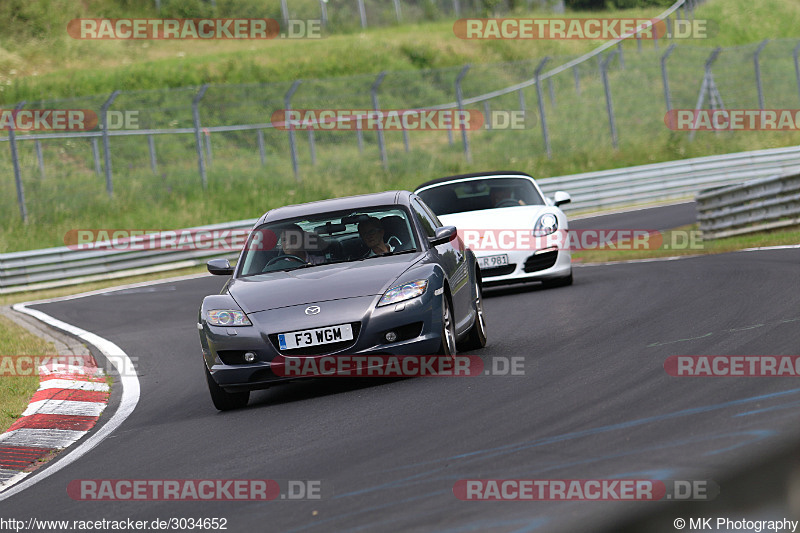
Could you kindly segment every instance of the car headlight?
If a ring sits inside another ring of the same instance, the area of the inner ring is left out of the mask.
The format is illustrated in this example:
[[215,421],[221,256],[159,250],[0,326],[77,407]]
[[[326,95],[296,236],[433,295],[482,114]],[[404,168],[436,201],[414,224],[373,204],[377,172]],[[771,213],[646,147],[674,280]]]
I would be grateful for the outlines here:
[[549,235],[555,232],[558,228],[558,219],[553,213],[546,213],[541,215],[534,226],[533,235],[539,237]]
[[240,310],[235,310],[225,309],[223,310],[209,310],[207,313],[207,320],[210,325],[230,327],[231,326],[251,326],[252,324],[245,314],[245,313]]
[[418,280],[393,287],[387,290],[379,301],[378,306],[384,306],[415,298],[424,294],[428,284],[428,280]]

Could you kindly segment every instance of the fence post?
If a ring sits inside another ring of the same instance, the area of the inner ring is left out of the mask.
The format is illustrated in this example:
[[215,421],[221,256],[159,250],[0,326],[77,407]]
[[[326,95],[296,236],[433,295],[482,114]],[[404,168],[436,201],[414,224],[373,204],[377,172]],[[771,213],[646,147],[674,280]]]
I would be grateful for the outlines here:
[[[704,76],[697,102],[695,106],[695,110],[701,109],[704,103],[707,91],[710,95],[711,105],[714,110],[718,102],[716,100],[718,95],[716,86],[713,80],[712,67],[717,58],[722,51],[722,47],[716,47],[706,60],[704,64]],[[693,141],[697,130],[693,127],[689,134],[689,140]],[[693,125],[696,124],[697,119],[696,116]],[[715,133],[720,133],[716,129]]]
[[91,140],[92,149],[95,172],[98,177],[101,173],[101,167],[99,157],[99,150],[97,137],[92,137]]
[[466,128],[463,118],[463,97],[461,85],[461,81],[470,69],[470,65],[468,64],[463,67],[456,79],[455,83],[457,103],[459,112],[458,115],[461,123],[460,126],[464,151],[466,159],[468,163],[472,163],[472,158],[470,150]]
[[574,65],[573,68],[574,81],[576,92],[576,93],[579,97],[581,93],[580,86],[580,79],[579,74],[578,65]]
[[310,154],[312,166],[316,166],[316,156],[315,139],[313,126],[309,126],[307,129],[308,135]]
[[204,191],[207,187],[207,178],[204,154],[203,141],[201,135],[201,129],[198,106],[200,101],[206,92],[209,86],[208,84],[204,84],[193,98],[192,103],[192,111],[195,139],[196,150],[198,159],[198,166]]
[[42,148],[41,141],[37,139],[35,142],[35,146],[38,164],[40,171],[40,175],[43,180],[46,176],[45,173],[45,169],[44,165]]
[[205,139],[205,143],[207,158],[207,167],[212,166],[213,162],[213,156],[210,138],[210,132],[208,128],[204,128],[203,131]]
[[622,41],[621,41],[617,43],[617,51],[619,58],[620,63],[620,67],[623,71],[625,69],[624,56],[622,46]]
[[769,39],[764,39],[759,45],[754,55],[754,64],[758,98],[759,108],[763,110],[765,105],[760,67],[760,54],[769,42]]
[[546,119],[543,95],[540,76],[541,72],[547,63],[551,58],[547,56],[537,66],[534,73],[539,112],[546,153],[548,158],[552,157],[551,147]]
[[281,12],[284,26],[288,31],[288,17],[289,19],[287,0],[280,0]]
[[[301,181],[299,174],[299,169],[295,136],[294,127],[290,122],[288,125],[290,150],[294,175],[297,182]],[[291,98],[296,91],[302,80],[295,80],[290,88],[287,92],[284,98],[284,121],[288,115],[288,111],[291,110]]]
[[793,56],[795,68],[797,84],[798,86],[798,90],[800,93],[800,64],[798,56],[800,53],[800,42],[794,49],[793,52]]
[[460,17],[461,13],[460,3],[459,0],[453,0],[453,3],[454,13],[456,17]]
[[157,161],[153,135],[148,135],[148,146],[149,150],[150,160],[151,169],[154,175],[157,175]]
[[671,43],[661,58],[661,69],[664,93],[666,106],[666,110],[669,112],[672,108],[671,103],[671,94],[669,86],[666,63],[669,57],[676,47],[676,43]]
[[[377,125],[377,135],[381,159],[384,169],[388,170],[388,162],[383,131],[382,129],[383,121],[379,121]],[[381,71],[371,86],[371,99],[374,111],[377,113],[379,109],[377,90],[388,72],[385,71]]]
[[319,0],[322,26],[327,27],[328,23],[327,4],[326,6],[327,0]]
[[263,130],[259,129],[257,132],[257,138],[261,165],[264,166],[266,161],[266,157],[264,139]]
[[358,0],[358,6],[360,18],[361,26],[362,29],[365,29],[367,26],[366,12],[365,9],[364,0]]
[[111,161],[108,130],[107,111],[121,91],[115,90],[101,107],[102,134],[104,155],[104,166],[106,182],[106,187],[109,197],[113,197],[113,186]]
[[489,102],[488,100],[484,100],[483,105],[484,109],[484,113],[486,128],[487,130],[491,130],[492,128],[490,117],[490,109]]
[[[9,124],[9,134],[8,134],[11,152],[18,203],[21,216],[23,223],[27,223],[28,217],[22,181],[16,142],[14,122],[16,120],[11,120]],[[15,106],[15,110],[14,117],[16,117],[16,112],[22,109],[27,101],[22,101]]]
[[399,1],[400,0],[393,0],[395,11],[397,23],[400,24],[402,21],[401,7]]
[[601,62],[601,73],[606,99],[606,104],[609,121],[612,140],[612,145],[616,150],[618,147],[618,143],[617,132],[610,89],[607,72],[609,62],[617,52],[616,50],[608,55],[606,59]]

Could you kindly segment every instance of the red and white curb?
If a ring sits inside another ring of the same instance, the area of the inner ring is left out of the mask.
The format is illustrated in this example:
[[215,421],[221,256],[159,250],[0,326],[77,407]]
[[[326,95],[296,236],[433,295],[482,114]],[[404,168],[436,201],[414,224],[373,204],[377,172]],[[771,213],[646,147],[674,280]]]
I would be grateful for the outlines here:
[[[24,414],[8,431],[0,436],[0,501],[7,499],[75,462],[97,446],[122,424],[134,411],[140,396],[140,384],[131,359],[119,346],[109,340],[26,306],[75,299],[122,289],[118,287],[70,296],[13,305],[14,310],[27,316],[21,317],[23,325],[55,344],[59,353],[76,353],[76,347],[83,350],[80,354],[83,364],[65,368],[40,367],[41,384]],[[113,414],[99,427],[86,436],[96,423],[108,402],[109,390],[105,376],[81,342],[94,345],[119,375],[115,385],[121,387],[119,402]],[[35,470],[41,459],[67,447],[71,447],[39,471]],[[58,335],[64,342],[56,341],[40,323],[75,336],[79,342],[70,337]],[[2,451],[9,448],[8,457]],[[18,315],[14,321],[21,322]]]
[[28,476],[58,451],[68,447],[80,439],[95,425],[107,404],[110,391],[103,371],[98,368],[95,359],[91,355],[69,356],[72,362],[82,361],[81,365],[43,365],[39,367],[40,386],[22,415],[0,438],[0,492]]

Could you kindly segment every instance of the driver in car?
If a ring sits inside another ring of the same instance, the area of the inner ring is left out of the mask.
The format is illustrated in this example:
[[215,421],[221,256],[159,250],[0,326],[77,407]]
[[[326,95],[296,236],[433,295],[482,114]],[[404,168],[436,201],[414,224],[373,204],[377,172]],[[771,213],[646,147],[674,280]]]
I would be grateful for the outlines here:
[[370,249],[365,257],[370,257],[394,251],[394,247],[384,241],[384,229],[379,219],[374,217],[371,217],[358,224],[358,229],[359,235],[364,243]]
[[311,253],[306,248],[312,244],[311,236],[307,233],[297,224],[292,224],[282,229],[280,236],[281,248],[284,256],[291,256],[299,258],[308,264],[317,265],[325,262],[325,256]]
[[507,207],[515,205],[526,205],[523,200],[513,198],[513,187],[492,187],[490,193],[491,203],[493,207]]

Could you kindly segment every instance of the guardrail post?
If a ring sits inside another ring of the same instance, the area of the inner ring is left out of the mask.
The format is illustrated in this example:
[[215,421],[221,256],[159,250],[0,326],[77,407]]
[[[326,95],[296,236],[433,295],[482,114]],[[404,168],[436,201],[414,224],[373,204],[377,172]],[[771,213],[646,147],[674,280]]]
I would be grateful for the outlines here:
[[35,147],[37,158],[38,165],[40,170],[40,177],[45,180],[45,170],[43,157],[42,146],[40,140],[36,139],[35,142]]
[[107,111],[121,91],[115,90],[101,107],[102,134],[104,157],[104,166],[106,182],[106,187],[109,197],[113,197],[113,187],[111,161],[109,139],[108,130]]
[[148,135],[148,145],[150,160],[151,169],[154,175],[157,175],[157,161],[153,135]]
[[[290,149],[293,170],[296,181],[300,181],[298,160],[295,136],[294,127],[290,122],[287,126],[288,126]],[[287,92],[284,98],[284,121],[288,115],[287,111],[291,110],[291,98],[296,91],[302,80],[295,80],[290,88]]]
[[[388,170],[388,159],[386,149],[384,136],[382,128],[383,124],[383,120],[377,122],[377,135],[381,159],[384,169]],[[379,107],[377,91],[387,73],[386,71],[381,71],[371,86],[371,99],[374,112],[379,113]]]
[[542,59],[536,68],[534,73],[537,96],[538,106],[542,131],[547,157],[551,158],[552,154],[548,128],[547,126],[544,102],[540,76],[541,72],[545,66],[550,60],[550,55]]
[[800,43],[793,49],[793,56],[795,68],[796,77],[798,88],[799,93],[800,91],[800,61],[798,56],[800,53]]
[[204,84],[193,98],[192,103],[192,113],[194,129],[196,149],[198,160],[198,166],[204,191],[207,187],[207,175],[204,154],[203,141],[201,135],[201,128],[198,105],[205,94],[209,86],[208,84]]
[[262,166],[264,166],[266,162],[266,157],[263,130],[259,129],[257,132],[257,140],[259,149],[260,161]]
[[612,145],[614,149],[618,149],[618,140],[616,124],[614,115],[613,106],[607,72],[609,62],[617,52],[615,51],[606,57],[606,59],[601,62],[601,75],[605,93],[607,110],[612,141]]
[[763,110],[765,106],[760,66],[760,54],[769,42],[769,39],[764,39],[759,45],[754,55],[754,64],[756,81],[758,96],[759,108]]
[[666,62],[676,47],[676,43],[671,43],[661,58],[661,69],[666,109],[668,111],[672,110],[671,101],[671,95],[668,78]]
[[360,18],[361,26],[362,29],[365,29],[367,27],[367,23],[365,7],[364,0],[358,0],[358,6]]
[[14,123],[16,119],[17,112],[23,108],[27,101],[22,101],[15,106],[13,118],[9,125],[9,135],[8,133],[15,182],[18,202],[20,212],[23,223],[27,223],[28,217],[22,181],[17,148]]
[[458,114],[460,122],[460,126],[464,151],[466,159],[468,163],[472,163],[472,158],[470,150],[466,128],[463,118],[463,97],[461,83],[464,77],[470,69],[470,64],[464,66],[457,77],[455,82],[456,94],[458,109]]

